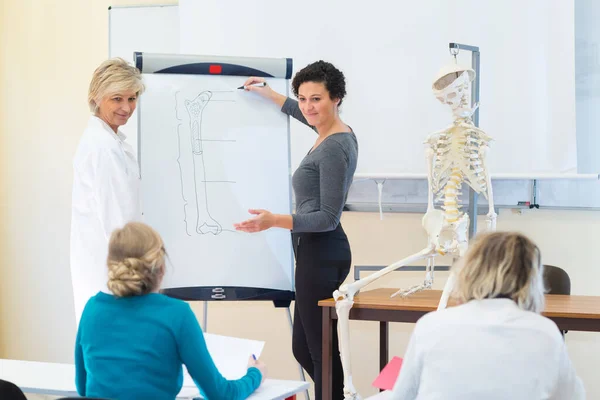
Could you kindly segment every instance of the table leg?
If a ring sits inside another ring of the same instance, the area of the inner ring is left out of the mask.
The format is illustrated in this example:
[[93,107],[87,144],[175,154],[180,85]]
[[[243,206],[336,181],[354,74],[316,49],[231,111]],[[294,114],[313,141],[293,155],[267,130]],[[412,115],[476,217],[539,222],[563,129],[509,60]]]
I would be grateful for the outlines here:
[[[389,351],[388,347],[389,341],[389,323],[386,321],[380,321],[380,363],[380,372],[387,365],[389,358]],[[380,391],[384,391],[381,388]]]
[[322,385],[322,400],[331,400],[332,396],[332,359],[333,345],[332,341],[333,333],[332,307],[322,307],[323,311],[322,318]]

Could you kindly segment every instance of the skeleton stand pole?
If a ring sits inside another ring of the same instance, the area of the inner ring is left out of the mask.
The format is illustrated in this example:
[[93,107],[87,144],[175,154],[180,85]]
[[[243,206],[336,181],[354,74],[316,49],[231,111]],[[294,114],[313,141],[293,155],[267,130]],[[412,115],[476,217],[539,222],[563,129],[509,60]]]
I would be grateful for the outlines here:
[[[456,55],[461,50],[471,51],[472,55],[472,67],[475,72],[475,80],[472,86],[472,94],[473,104],[477,104],[479,102],[480,80],[480,54],[479,47],[456,43],[449,43],[449,48],[452,55]],[[477,233],[477,210],[478,194],[471,188],[469,188],[469,198],[467,215],[468,213],[470,221],[469,230],[469,238],[471,238]],[[473,116],[473,122],[476,127],[479,127],[479,109],[478,107]]]

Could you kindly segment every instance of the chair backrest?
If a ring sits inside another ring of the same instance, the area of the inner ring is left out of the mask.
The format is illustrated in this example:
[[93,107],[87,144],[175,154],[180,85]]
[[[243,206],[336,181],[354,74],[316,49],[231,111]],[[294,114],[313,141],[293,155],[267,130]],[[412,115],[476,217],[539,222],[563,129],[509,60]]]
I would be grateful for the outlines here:
[[0,379],[0,399],[7,400],[27,400],[25,395],[18,386],[11,382],[6,381]]
[[[549,294],[570,295],[571,289],[571,284],[569,276],[566,271],[558,267],[550,265],[544,265],[544,284]],[[568,331],[562,330],[563,339]]]
[[571,289],[571,282],[569,276],[566,271],[558,267],[550,265],[544,265],[544,284],[548,290],[548,294],[555,294],[570,295]]

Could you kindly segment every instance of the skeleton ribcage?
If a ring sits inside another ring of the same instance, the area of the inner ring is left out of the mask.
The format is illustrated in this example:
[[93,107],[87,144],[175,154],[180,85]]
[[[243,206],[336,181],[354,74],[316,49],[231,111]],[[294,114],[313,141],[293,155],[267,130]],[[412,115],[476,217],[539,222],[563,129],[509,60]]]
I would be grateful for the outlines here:
[[457,126],[453,126],[450,130],[440,133],[435,139],[430,142],[434,151],[434,156],[432,174],[432,187],[436,200],[440,200],[444,194],[444,189],[450,178],[453,171],[458,170],[461,172],[463,182],[470,186],[475,192],[482,193],[487,197],[487,175],[480,156],[480,147],[487,144],[489,138],[485,137],[478,132],[474,130]]

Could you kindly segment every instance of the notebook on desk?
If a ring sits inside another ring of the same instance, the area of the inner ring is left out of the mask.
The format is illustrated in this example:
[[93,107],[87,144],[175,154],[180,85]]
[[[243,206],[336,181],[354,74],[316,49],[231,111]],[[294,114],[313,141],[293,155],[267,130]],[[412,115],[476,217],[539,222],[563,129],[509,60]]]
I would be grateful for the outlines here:
[[[247,371],[249,358],[254,354],[258,359],[264,347],[264,342],[254,340],[204,333],[204,337],[210,354],[219,372],[227,379],[238,379],[244,376]],[[183,370],[183,386],[176,399],[189,399],[202,398],[199,390],[196,386],[184,365]]]

